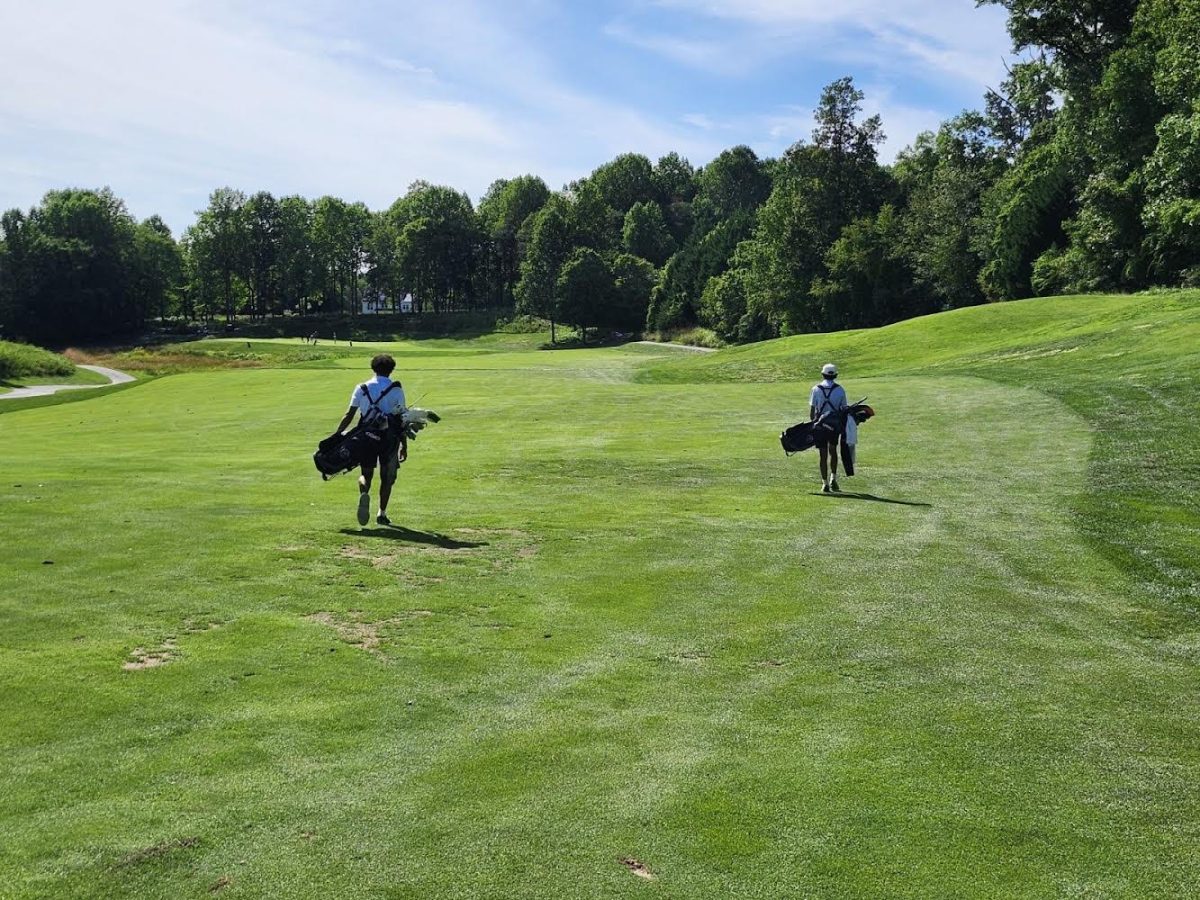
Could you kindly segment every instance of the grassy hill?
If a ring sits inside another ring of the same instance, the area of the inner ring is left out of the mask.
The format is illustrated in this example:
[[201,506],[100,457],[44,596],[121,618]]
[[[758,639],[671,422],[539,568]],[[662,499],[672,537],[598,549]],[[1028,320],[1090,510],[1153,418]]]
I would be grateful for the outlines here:
[[[257,368],[203,368],[67,405],[22,409],[1,418],[3,542],[0,557],[0,884],[14,897],[570,897],[1189,896],[1200,886],[1200,640],[1195,626],[1197,295],[1172,295],[1035,301],[957,312],[875,331],[797,338],[700,357],[653,348],[539,352],[499,341],[379,344],[297,358],[288,342],[251,342]],[[419,438],[401,472],[390,529],[355,526],[353,481],[320,482],[307,455],[337,421],[372,352],[394,350],[407,391],[446,418]],[[829,358],[838,361],[853,399],[866,393],[880,414],[863,428],[860,471],[842,497],[820,495],[813,455],[784,458],[777,431],[804,415],[813,371]]]
[[[850,392],[871,393],[871,379],[911,373],[929,378],[951,374],[970,374],[1001,384],[1030,388],[1058,399],[1088,422],[1096,437],[1087,465],[1088,489],[1074,504],[1081,528],[1126,568],[1133,570],[1190,615],[1200,608],[1200,421],[1196,415],[1200,394],[1200,291],[1149,294],[1047,298],[964,309],[872,330],[785,339],[677,361],[644,370],[638,377],[647,382],[796,381],[807,385],[826,358],[837,359]],[[944,418],[939,429],[977,428],[980,424],[969,415],[960,420]],[[1013,478],[1028,478],[1019,460],[1007,460]]]

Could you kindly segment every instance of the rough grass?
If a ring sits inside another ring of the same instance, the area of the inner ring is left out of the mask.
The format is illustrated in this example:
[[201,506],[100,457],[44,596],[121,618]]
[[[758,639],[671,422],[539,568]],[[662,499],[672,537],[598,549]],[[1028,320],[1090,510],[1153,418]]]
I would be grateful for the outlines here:
[[713,330],[698,326],[683,329],[651,332],[645,335],[646,339],[660,342],[675,343],[707,348],[718,349],[727,345]]
[[35,346],[0,340],[0,382],[24,382],[29,378],[63,378],[71,376],[75,371],[75,367],[67,358]]
[[[0,458],[19,460],[0,480],[0,687],[0,885],[12,897],[339,896],[388,897],[1191,897],[1200,883],[1200,640],[1178,620],[1185,603],[1091,533],[1089,503],[1106,501],[1107,438],[1073,394],[1126,375],[1112,344],[1087,363],[1039,375],[1046,341],[1069,340],[1097,314],[1125,345],[1165,321],[1147,348],[1189,366],[1191,307],[1171,296],[1074,316],[1074,306],[1000,306],[982,330],[937,316],[895,341],[885,332],[812,338],[667,363],[667,351],[477,352],[474,344],[415,349],[400,362],[406,387],[446,417],[416,441],[399,483],[391,530],[355,526],[353,481],[320,482],[307,456],[337,419],[371,352],[290,367],[189,372],[74,404],[5,415]],[[842,498],[819,495],[812,455],[783,458],[777,431],[804,414],[812,366],[834,357],[853,396],[868,393],[880,414],[864,428],[859,472]],[[1156,551],[1186,561],[1188,532],[1166,528]],[[1013,381],[969,369],[987,354]],[[945,343],[975,334],[976,350],[955,355]],[[1160,518],[1188,522],[1187,497]],[[1112,530],[1136,529],[1119,503]]]

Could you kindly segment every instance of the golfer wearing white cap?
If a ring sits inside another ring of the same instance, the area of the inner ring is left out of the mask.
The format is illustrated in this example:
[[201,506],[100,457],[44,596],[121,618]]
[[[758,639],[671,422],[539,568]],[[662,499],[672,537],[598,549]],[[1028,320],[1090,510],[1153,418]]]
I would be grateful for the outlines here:
[[[824,380],[813,386],[810,397],[810,420],[816,421],[823,416],[832,415],[835,420],[844,423],[843,413],[849,407],[846,392],[836,381],[838,373],[836,366],[828,362],[820,369]],[[841,491],[837,481],[838,459],[838,447],[840,436],[840,427],[816,444],[820,455],[820,470],[823,483],[822,492],[827,493]]]

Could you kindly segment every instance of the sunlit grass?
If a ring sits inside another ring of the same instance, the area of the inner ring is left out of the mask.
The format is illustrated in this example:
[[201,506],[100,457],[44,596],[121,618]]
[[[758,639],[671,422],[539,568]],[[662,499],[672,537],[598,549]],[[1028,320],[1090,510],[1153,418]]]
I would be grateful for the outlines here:
[[[357,528],[352,479],[321,483],[307,456],[336,422],[377,344],[304,361],[252,347],[260,367],[179,373],[91,400],[0,417],[0,510],[4,540],[0,554],[0,771],[0,881],[12,896],[575,897],[1188,896],[1200,882],[1199,644],[1192,614],[1196,425],[1184,414],[1128,455],[1119,439],[1141,414],[1195,401],[1195,302],[1175,296],[1005,305],[867,333],[799,338],[696,358],[669,349],[479,352],[480,343],[394,346],[408,393],[445,416],[414,443],[392,506],[395,529]],[[776,435],[806,413],[813,368],[833,358],[850,393],[875,405],[845,497],[822,497],[812,454],[784,458]],[[1167,486],[1126,487],[1152,452]]]

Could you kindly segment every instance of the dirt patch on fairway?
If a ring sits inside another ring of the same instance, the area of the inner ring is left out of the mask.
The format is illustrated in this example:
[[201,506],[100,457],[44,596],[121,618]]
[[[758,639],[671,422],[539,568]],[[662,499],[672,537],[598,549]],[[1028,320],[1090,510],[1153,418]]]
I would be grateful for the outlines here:
[[136,671],[160,667],[170,662],[178,656],[178,647],[173,639],[167,639],[158,648],[151,650],[139,647],[131,651],[129,659],[123,664],[122,668],[127,671]]
[[359,611],[350,611],[344,616],[328,612],[320,612],[305,616],[306,620],[320,624],[332,629],[343,642],[373,654],[378,654],[381,642],[381,631],[389,627],[417,620],[430,618],[434,615],[432,611],[427,609],[406,610],[398,615],[375,621],[366,621]]
[[378,648],[380,641],[377,624],[372,623],[339,619],[330,613],[321,612],[306,617],[309,621],[313,621],[333,629],[341,640],[352,645],[369,652],[375,652]]
[[644,863],[633,857],[624,857],[617,860],[624,866],[634,875],[645,880],[655,880],[656,876]]
[[186,837],[161,842],[157,844],[134,851],[126,855],[117,863],[117,867],[126,867],[138,865],[163,857],[178,850],[197,847],[200,842],[200,837]]
[[207,889],[210,894],[217,894],[232,883],[232,877],[225,875],[223,875]]
[[[122,666],[125,671],[137,671],[161,667],[177,659],[180,653],[176,634],[170,634],[156,647],[151,649],[141,646],[134,648]],[[194,635],[221,628],[227,622],[208,617],[186,619],[178,633],[185,635]]]

